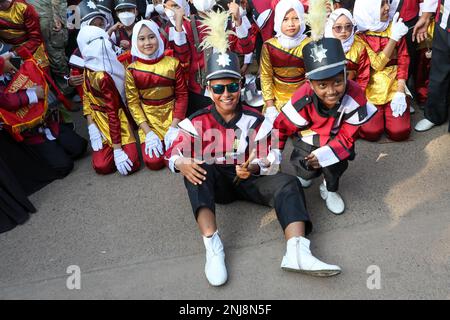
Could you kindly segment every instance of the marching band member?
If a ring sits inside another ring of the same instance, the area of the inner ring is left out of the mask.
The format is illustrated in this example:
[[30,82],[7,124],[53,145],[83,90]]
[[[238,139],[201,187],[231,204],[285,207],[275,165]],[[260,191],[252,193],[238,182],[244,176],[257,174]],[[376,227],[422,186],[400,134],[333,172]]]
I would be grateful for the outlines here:
[[368,84],[370,77],[370,62],[365,45],[359,36],[355,34],[356,22],[348,9],[339,8],[341,9],[334,10],[329,17],[325,29],[325,37],[339,39],[341,42],[347,59],[347,63],[346,67],[347,71],[347,79],[356,81],[364,92]]
[[341,42],[332,38],[321,38],[323,27],[320,23],[322,15],[327,15],[323,4],[320,0],[310,6],[311,14],[319,23],[311,22],[311,37],[314,41],[306,45],[303,49],[303,55],[305,63],[307,82],[297,90],[289,101],[282,109],[282,114],[276,119],[274,127],[279,133],[280,147],[283,148],[288,137],[293,136],[294,150],[291,155],[291,162],[296,169],[300,181],[305,188],[310,186],[313,178],[323,175],[324,179],[320,187],[320,194],[328,209],[335,214],[342,214],[345,209],[345,204],[338,192],[339,179],[348,167],[348,160],[355,158],[354,145],[360,126],[367,122],[376,112],[376,108],[366,100],[365,95],[357,83],[346,79],[346,59]]
[[[227,281],[228,275],[226,268],[224,248],[217,229],[215,203],[227,204],[237,199],[245,200],[264,205],[274,207],[287,242],[285,255],[282,260],[281,268],[288,271],[301,272],[316,276],[331,276],[339,274],[341,270],[338,266],[326,264],[314,257],[310,250],[310,241],[304,237],[311,232],[312,226],[305,205],[304,195],[300,182],[295,177],[278,172],[281,155],[276,145],[271,145],[272,124],[257,112],[240,104],[240,73],[239,60],[236,54],[229,51],[227,44],[213,43],[205,39],[214,50],[207,60],[207,81],[213,104],[207,108],[201,110],[179,123],[180,133],[173,145],[166,153],[167,163],[172,172],[179,172],[183,175],[193,212],[203,238],[206,251],[205,276],[212,286],[221,286]],[[226,39],[225,35],[210,39]],[[211,139],[212,134],[216,139]]]
[[93,150],[92,161],[95,171],[100,174],[108,174],[113,172],[117,169],[121,175],[128,175],[141,168],[136,145],[136,141],[125,113],[125,85],[124,81],[125,71],[122,65],[117,59],[108,36],[104,30],[94,26],[86,26],[81,28],[77,39],[78,45],[84,60],[84,79],[83,88],[84,92],[83,101],[83,114],[87,117],[88,128],[91,144]]
[[310,40],[304,33],[306,29],[303,5],[297,0],[281,0],[275,7],[275,27],[276,36],[264,43],[261,56],[261,85],[265,103],[265,116],[273,122],[284,104],[289,100],[292,95],[305,81],[305,73],[302,49]]
[[126,91],[128,106],[136,123],[140,127],[139,132],[142,152],[145,164],[149,169],[158,170],[164,167],[163,149],[170,147],[178,133],[177,124],[184,119],[187,106],[187,89],[182,68],[179,61],[175,58],[164,55],[164,44],[158,30],[158,26],[154,21],[142,20],[136,24],[133,31],[132,46],[131,52],[136,61],[129,65],[126,72]]
[[403,36],[409,31],[397,13],[391,18],[393,14],[388,0],[379,0],[373,1],[355,0],[354,17],[357,23],[361,38],[365,41],[372,68],[369,83],[366,90],[367,100],[376,106],[379,112],[367,123],[360,130],[361,137],[370,141],[377,141],[385,131],[390,139],[397,141],[408,139],[411,130],[410,117],[410,112],[406,95],[406,81],[408,77],[409,58],[405,40]]

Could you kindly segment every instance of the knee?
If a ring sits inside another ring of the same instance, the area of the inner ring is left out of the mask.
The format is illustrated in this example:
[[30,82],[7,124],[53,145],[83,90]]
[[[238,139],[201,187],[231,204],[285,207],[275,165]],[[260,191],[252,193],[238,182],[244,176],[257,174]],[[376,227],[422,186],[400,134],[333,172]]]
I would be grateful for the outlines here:
[[144,160],[146,167],[151,170],[160,170],[165,167],[164,158],[162,157],[155,158],[146,157],[145,156]]
[[384,129],[382,128],[372,128],[370,129],[360,130],[359,135],[359,137],[365,140],[373,142],[378,141],[381,137],[384,131]]
[[387,129],[387,134],[390,139],[394,141],[403,141],[409,138],[411,130],[411,128],[409,125],[408,127],[392,129]]
[[103,159],[99,159],[95,157],[94,156],[92,162],[93,168],[97,174],[100,174],[105,175],[113,173],[116,169],[114,163],[110,162],[109,162]]
[[63,178],[67,176],[73,169],[74,167],[74,163],[72,160],[68,159],[65,161],[56,167],[54,167],[55,172],[56,171],[58,178]]

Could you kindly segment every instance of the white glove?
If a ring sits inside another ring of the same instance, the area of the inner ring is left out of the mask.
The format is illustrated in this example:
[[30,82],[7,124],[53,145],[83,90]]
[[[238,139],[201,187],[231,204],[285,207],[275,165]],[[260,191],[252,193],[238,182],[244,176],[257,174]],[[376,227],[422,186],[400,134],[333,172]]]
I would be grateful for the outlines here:
[[404,93],[400,92],[396,92],[396,93],[393,98],[390,105],[391,105],[392,113],[394,117],[398,117],[403,115],[407,108],[406,96]]
[[145,18],[148,19],[149,19],[151,15],[155,10],[154,4],[147,4],[146,9]]
[[264,115],[266,119],[267,119],[273,124],[279,113],[276,107],[268,107]]
[[397,12],[394,16],[392,21],[391,34],[390,38],[395,41],[398,42],[402,37],[408,33],[408,27],[403,23],[403,19],[401,17],[399,20],[399,12]]
[[93,151],[98,151],[102,149],[103,147],[102,137],[101,133],[97,127],[94,123],[93,123],[88,126],[88,130],[91,143],[91,144]]
[[153,158],[153,154],[155,157],[159,157],[163,155],[163,146],[160,139],[159,138],[153,131],[149,131],[146,135],[145,142],[145,154],[149,156],[151,158]]
[[114,159],[116,167],[120,174],[125,176],[126,175],[130,172],[131,172],[133,164],[126,153],[124,152],[122,148],[118,149],[114,149]]
[[166,150],[169,149],[172,144],[177,137],[179,132],[179,129],[171,126],[165,135],[164,140]]

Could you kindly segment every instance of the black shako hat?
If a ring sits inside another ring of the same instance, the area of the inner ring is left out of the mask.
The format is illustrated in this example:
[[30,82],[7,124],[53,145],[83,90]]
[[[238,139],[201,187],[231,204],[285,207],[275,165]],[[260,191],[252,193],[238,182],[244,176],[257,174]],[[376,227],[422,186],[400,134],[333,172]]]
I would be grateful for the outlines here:
[[218,52],[214,52],[210,54],[207,61],[206,70],[207,73],[206,78],[206,82],[214,79],[233,78],[239,79],[241,78],[239,58],[236,54],[230,51],[224,53]]
[[303,58],[305,65],[306,77],[311,80],[323,80],[334,76],[344,71],[345,69],[347,60],[340,40],[332,38],[322,38],[322,39],[308,43],[302,50]]
[[129,9],[135,8],[137,7],[136,2],[135,0],[115,0],[115,6],[114,10]]
[[96,0],[96,4],[99,9],[106,11],[110,13],[112,13],[112,12],[114,8],[114,0]]
[[82,0],[78,5],[80,16],[80,21],[83,22],[87,21],[92,18],[95,17],[102,16],[100,17],[106,18],[104,13],[101,12],[98,8],[93,0]]

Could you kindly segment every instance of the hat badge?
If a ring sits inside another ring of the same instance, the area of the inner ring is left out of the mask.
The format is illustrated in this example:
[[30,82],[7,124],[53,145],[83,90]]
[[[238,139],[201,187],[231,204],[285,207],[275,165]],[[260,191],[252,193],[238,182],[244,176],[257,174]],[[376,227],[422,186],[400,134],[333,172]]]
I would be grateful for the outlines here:
[[323,59],[327,58],[326,53],[328,50],[324,48],[322,44],[319,45],[315,45],[312,49],[311,52],[311,56],[314,60],[314,62],[318,62],[321,63]]
[[220,67],[225,67],[230,65],[231,61],[228,54],[226,53],[221,53],[218,58],[217,61],[218,65],[222,66]]
[[94,2],[92,1],[88,1],[87,4],[88,7],[92,9],[96,9],[96,6]]

